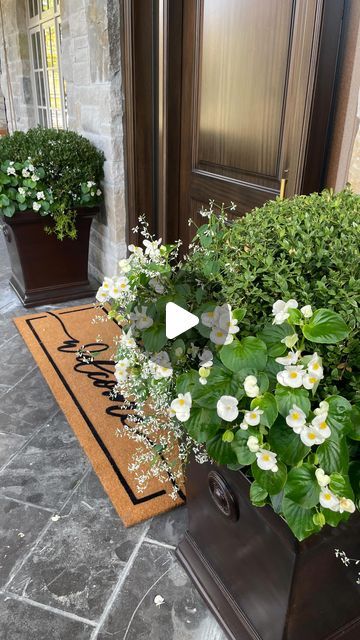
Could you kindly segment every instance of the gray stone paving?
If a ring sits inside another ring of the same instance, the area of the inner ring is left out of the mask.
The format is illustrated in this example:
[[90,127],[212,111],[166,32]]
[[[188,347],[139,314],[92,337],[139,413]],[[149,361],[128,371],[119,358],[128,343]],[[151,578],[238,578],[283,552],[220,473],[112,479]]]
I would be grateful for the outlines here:
[[[125,529],[102,488],[79,444],[10,318],[27,313],[8,286],[9,271],[6,250],[1,233],[0,243],[0,557],[0,640],[226,640],[224,635],[175,558],[174,549],[186,529],[186,508],[182,507],[132,528]],[[164,599],[162,606],[156,606],[153,599],[160,594]]]

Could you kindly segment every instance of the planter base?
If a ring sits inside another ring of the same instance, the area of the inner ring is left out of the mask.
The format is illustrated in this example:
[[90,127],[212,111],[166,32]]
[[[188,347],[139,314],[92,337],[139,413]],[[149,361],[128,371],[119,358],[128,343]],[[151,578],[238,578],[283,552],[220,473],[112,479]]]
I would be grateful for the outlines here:
[[191,462],[187,471],[187,484],[188,530],[176,553],[179,560],[228,636],[232,640],[360,640],[360,586],[357,582],[359,567],[344,565],[334,550],[344,551],[348,558],[359,558],[360,520],[359,514],[354,514],[349,521],[335,528],[325,527],[322,532],[300,542],[296,540],[285,522],[269,506],[254,508],[249,501],[249,480],[239,471],[235,472],[215,465]]
[[52,304],[89,297],[93,297],[99,286],[96,280],[90,277],[88,280],[82,283],[69,284],[56,287],[37,289],[33,291],[24,289],[14,275],[10,279],[9,284],[16,294],[24,307],[28,308],[48,304]]
[[[186,571],[215,617],[228,636],[230,640],[252,640],[255,638],[259,640],[259,637],[249,622],[243,615],[241,611],[225,587],[200,551],[195,542],[187,531],[184,538],[177,548],[175,554],[179,561]],[[253,633],[249,633],[250,628]]]

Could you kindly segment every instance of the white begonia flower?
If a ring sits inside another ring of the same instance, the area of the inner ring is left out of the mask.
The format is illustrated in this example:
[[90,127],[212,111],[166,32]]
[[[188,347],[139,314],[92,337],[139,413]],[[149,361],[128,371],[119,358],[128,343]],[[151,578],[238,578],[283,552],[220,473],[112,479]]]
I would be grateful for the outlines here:
[[135,307],[134,312],[131,312],[129,316],[130,320],[135,326],[135,327],[141,331],[150,327],[153,325],[153,319],[147,315],[147,306],[142,306],[140,310],[139,307]]
[[295,365],[298,361],[300,354],[299,350],[295,352],[291,351],[286,355],[288,356],[281,357],[277,357],[275,360],[277,363],[282,365],[287,366]]
[[9,166],[7,169],[7,175],[12,175],[16,176],[16,171],[14,167],[13,166]]
[[121,272],[124,273],[128,273],[131,269],[131,265],[128,259],[121,259],[118,264]]
[[259,389],[257,378],[253,375],[249,375],[245,378],[244,383],[244,389],[247,396],[248,397],[253,398],[257,397],[260,393],[260,387]]
[[23,187],[18,187],[18,191],[20,195],[25,195],[26,193],[26,189]]
[[331,491],[327,488],[323,488],[320,493],[319,499],[321,506],[335,512],[338,512],[340,508],[340,501],[338,497]]
[[156,260],[160,255],[159,245],[160,245],[162,241],[162,238],[153,241],[151,241],[147,239],[143,240],[143,244],[145,247],[145,255],[150,256],[148,257],[152,260]]
[[261,448],[256,452],[257,464],[261,470],[270,470],[274,472],[278,472],[277,457],[276,453]]
[[235,420],[238,416],[239,412],[238,407],[238,401],[236,397],[223,395],[220,398],[217,403],[217,413],[220,418],[226,421],[231,422]]
[[96,294],[96,300],[97,300],[102,303],[106,302],[109,298],[109,290],[104,288],[102,285],[98,290]]
[[260,419],[261,415],[265,412],[257,407],[255,409],[245,412],[244,416],[244,420],[248,425],[252,426],[256,426],[260,423]]
[[207,383],[207,379],[202,377],[199,378],[199,383],[203,385],[206,385]]
[[90,189],[93,185],[94,187],[96,183],[92,181],[87,181],[87,187]]
[[154,355],[149,362],[149,367],[152,374],[155,380],[159,380],[163,378],[167,378],[173,376],[173,371],[168,353],[164,351],[162,351],[155,354]]
[[240,428],[243,430],[248,430],[249,426],[245,421],[242,421],[240,424]]
[[178,394],[178,397],[171,402],[171,408],[179,421],[184,422],[188,420],[190,416],[190,411],[192,404],[192,398],[190,392],[186,392],[185,394]]
[[34,172],[34,170],[35,170],[33,165],[31,163],[30,165],[29,163],[28,168],[30,172]]
[[315,472],[315,475],[318,483],[320,487],[327,487],[330,482],[330,477],[326,474],[322,468],[317,468]]
[[35,202],[34,202],[32,207],[34,211],[39,211],[41,208],[41,203]]
[[310,390],[314,388],[320,381],[317,377],[312,374],[306,373],[304,374],[302,383],[305,389]]
[[216,308],[217,314],[217,326],[221,329],[229,333],[234,334],[238,332],[239,328],[237,325],[237,320],[232,317],[231,306],[226,303]]
[[285,344],[285,345],[288,349],[292,349],[298,341],[299,337],[297,333],[294,333],[294,334],[286,336],[281,341],[281,343]]
[[102,193],[101,189],[98,188],[96,191],[96,195],[98,196],[102,195]]
[[300,432],[300,438],[303,443],[307,446],[311,446],[321,444],[324,442],[325,438],[321,436],[317,428],[310,426],[304,426]]
[[326,439],[331,436],[331,430],[324,417],[321,413],[320,415],[318,415],[313,419],[311,423],[312,427],[316,429],[319,433],[322,438]]
[[284,371],[280,371],[277,375],[277,381],[283,386],[294,388],[298,388],[302,386],[302,382],[304,374],[305,373],[302,366],[287,366]]
[[233,341],[233,336],[232,334],[225,331],[216,326],[214,326],[210,334],[210,339],[214,344],[221,345],[227,345],[232,343]]
[[125,276],[121,276],[119,277],[115,277],[111,280],[110,289],[110,297],[114,299],[118,299],[131,288],[129,286],[129,279]]
[[213,367],[213,354],[210,350],[205,348],[201,354],[199,356],[200,363],[202,367],[209,368]]
[[25,178],[30,177],[30,173],[28,169],[26,168],[25,167],[22,171],[22,176],[25,177]]
[[36,195],[38,200],[43,199],[45,199],[45,196],[43,191],[38,191]]
[[125,358],[118,360],[115,366],[115,376],[116,380],[120,383],[125,381],[127,379],[128,375],[129,360],[126,358]]
[[36,182],[40,180],[39,176],[34,173],[31,176],[31,180],[34,182]]
[[110,290],[112,286],[112,278],[106,277],[105,276],[102,284],[102,288],[106,291],[110,292]]
[[345,512],[354,513],[356,508],[354,502],[350,499],[343,497],[339,499],[339,512],[341,513]]
[[140,247],[133,244],[132,244],[128,246],[128,251],[138,258],[142,258],[143,256],[143,249]]
[[314,410],[314,414],[317,415],[322,415],[326,420],[328,413],[329,409],[329,405],[327,401],[324,400],[319,403],[319,407]]
[[164,293],[165,289],[164,285],[156,278],[151,278],[149,281],[149,285],[154,289],[156,293],[160,294],[160,295]]
[[201,321],[203,325],[209,328],[210,328],[214,327],[216,323],[218,318],[218,314],[215,309],[214,310],[208,311],[201,314]]
[[308,372],[310,374],[318,378],[318,380],[322,379],[323,377],[323,372],[322,361],[321,359],[316,352],[315,352],[312,357],[307,366]]
[[258,452],[260,448],[258,438],[255,436],[250,436],[247,441],[247,445],[250,451],[254,453]]
[[290,316],[288,312],[289,309],[293,309],[298,307],[297,300],[291,299],[286,302],[282,300],[279,300],[274,303],[272,308],[272,312],[274,316],[273,324],[280,325],[284,323]]
[[295,433],[299,434],[301,430],[306,424],[306,414],[298,406],[294,404],[287,417],[286,418],[286,422],[295,432]]
[[300,310],[302,314],[305,318],[309,318],[312,317],[313,313],[311,305],[304,305]]
[[127,333],[123,332],[120,339],[121,343],[121,345],[127,348],[131,349],[136,347],[136,342],[131,333],[131,328]]

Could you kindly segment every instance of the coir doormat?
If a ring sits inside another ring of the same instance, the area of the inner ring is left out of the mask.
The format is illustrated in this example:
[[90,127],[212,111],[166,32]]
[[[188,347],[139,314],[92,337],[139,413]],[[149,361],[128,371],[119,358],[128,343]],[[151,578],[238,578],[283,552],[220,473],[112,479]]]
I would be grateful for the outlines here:
[[[113,355],[115,351],[115,342],[120,333],[118,325],[107,318],[106,310],[88,305],[38,313],[15,318],[14,322],[32,354],[55,397],[88,457],[103,486],[125,526],[130,526],[167,511],[183,503],[184,497],[181,491],[176,502],[169,495],[173,488],[170,481],[163,483],[153,478],[143,494],[137,491],[135,478],[128,469],[139,444],[125,435],[119,438],[115,433],[131,417],[122,404],[122,398],[112,399],[110,394],[115,384]],[[80,350],[95,354],[94,359],[85,360],[80,354]]]

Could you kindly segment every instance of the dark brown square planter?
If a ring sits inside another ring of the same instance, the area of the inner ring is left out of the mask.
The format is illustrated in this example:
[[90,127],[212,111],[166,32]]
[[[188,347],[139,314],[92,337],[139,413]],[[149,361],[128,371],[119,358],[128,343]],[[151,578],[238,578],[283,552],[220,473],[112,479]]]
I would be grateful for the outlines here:
[[42,217],[34,212],[28,211],[15,214],[12,218],[2,218],[3,230],[7,243],[12,272],[10,284],[25,307],[61,302],[93,295],[97,288],[97,282],[88,277],[89,237],[92,220],[99,211],[98,207],[79,209],[76,222],[78,235],[76,241],[66,238],[60,242],[55,236],[46,234],[44,228],[48,223],[47,217]]
[[360,558],[360,518],[358,513],[337,528],[326,527],[319,533],[299,543],[285,522],[270,507],[254,508],[249,501],[249,480],[241,473],[212,465],[191,463],[188,470],[187,483],[187,500],[189,517],[188,532],[176,551],[178,557],[228,635],[233,640],[360,640],[360,586],[357,582],[357,574],[360,568],[353,565],[346,566],[335,555],[335,548],[344,551],[349,558]]

